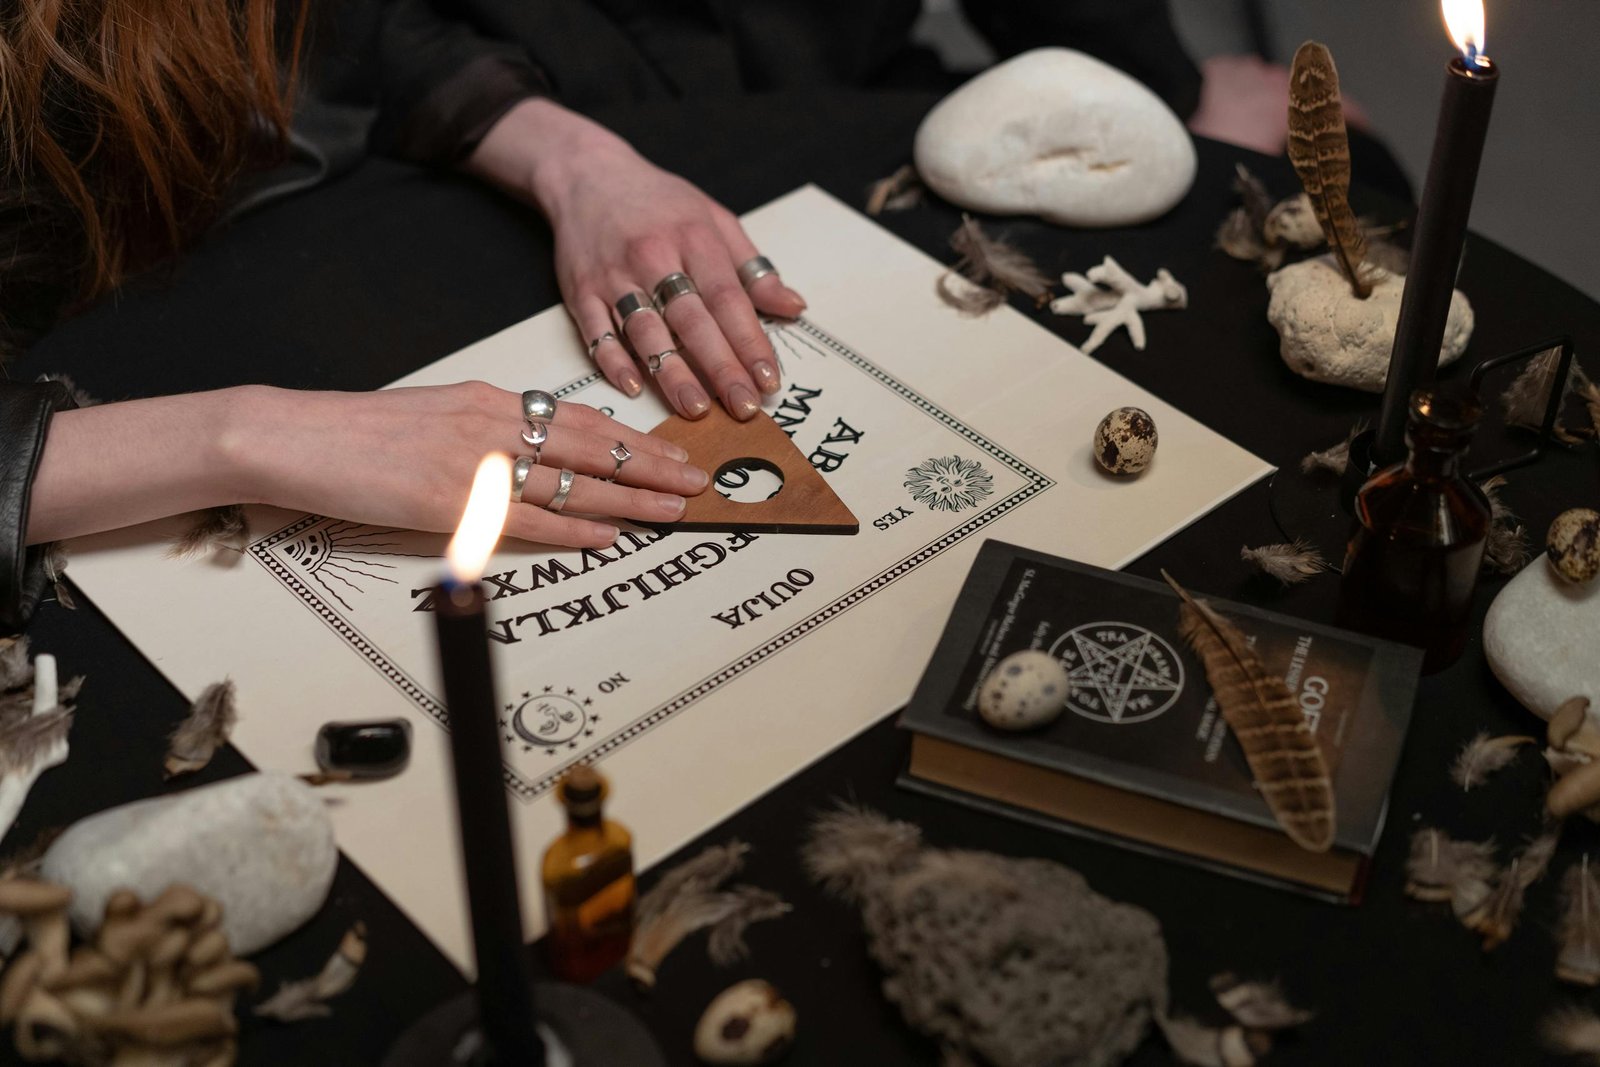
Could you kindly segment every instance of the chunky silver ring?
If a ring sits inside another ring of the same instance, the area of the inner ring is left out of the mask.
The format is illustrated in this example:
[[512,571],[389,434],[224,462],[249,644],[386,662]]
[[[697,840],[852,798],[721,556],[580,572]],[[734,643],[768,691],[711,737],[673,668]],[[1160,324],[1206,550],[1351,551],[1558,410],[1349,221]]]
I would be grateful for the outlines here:
[[615,308],[618,319],[618,328],[626,336],[627,322],[635,313],[648,312],[659,314],[659,312],[647,294],[636,290],[626,294],[615,302]]
[[521,433],[522,440],[534,449],[533,463],[537,464],[541,461],[542,445],[547,441],[549,430],[547,424],[540,422],[528,422],[525,429]]
[[769,259],[764,256],[758,255],[748,260],[737,268],[737,274],[742,284],[747,288],[762,277],[778,273],[777,269]]
[[514,504],[522,501],[528,476],[531,471],[536,464],[536,459],[524,456],[517,458],[513,466],[510,493],[510,499]]
[[608,480],[614,482],[620,475],[623,465],[632,457],[632,453],[623,442],[619,441],[614,449],[609,450],[608,454],[615,460],[615,468],[613,474]]
[[659,373],[665,358],[680,355],[675,348],[670,348],[661,352],[648,355],[644,360],[646,368],[653,376]]
[[560,512],[564,507],[572,489],[576,476],[574,471],[564,468],[560,471],[557,491],[546,506],[547,510],[554,512]]
[[523,416],[529,424],[548,422],[555,417],[557,409],[557,400],[551,393],[540,390],[529,390],[522,393]]
[[587,346],[589,358],[593,360],[600,345],[608,341],[617,341],[617,336],[610,330],[604,332],[589,342]]
[[682,272],[674,272],[659,280],[654,289],[655,304],[663,313],[669,304],[682,296],[698,294],[698,290],[691,278]]

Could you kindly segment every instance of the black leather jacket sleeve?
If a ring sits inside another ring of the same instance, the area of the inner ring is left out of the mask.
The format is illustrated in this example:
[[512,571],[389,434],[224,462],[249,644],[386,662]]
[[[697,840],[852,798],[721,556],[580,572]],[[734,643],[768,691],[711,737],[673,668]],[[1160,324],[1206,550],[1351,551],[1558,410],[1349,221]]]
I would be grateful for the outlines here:
[[69,389],[56,381],[24,384],[0,381],[0,634],[12,634],[21,630],[37,605],[46,584],[44,564],[46,546],[26,547],[26,535],[33,480],[54,411],[76,407]]

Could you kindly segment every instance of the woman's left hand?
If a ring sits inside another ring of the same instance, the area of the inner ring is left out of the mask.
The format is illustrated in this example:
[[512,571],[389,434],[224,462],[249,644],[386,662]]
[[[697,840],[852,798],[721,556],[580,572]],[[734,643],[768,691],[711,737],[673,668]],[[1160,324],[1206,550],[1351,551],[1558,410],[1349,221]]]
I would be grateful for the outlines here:
[[[670,405],[685,418],[700,418],[710,409],[704,381],[734,417],[745,421],[759,411],[759,395],[776,393],[781,386],[777,362],[757,312],[792,318],[806,309],[805,301],[772,273],[743,286],[737,269],[759,253],[733,214],[684,179],[655,167],[609,131],[545,99],[531,99],[516,106],[490,130],[468,161],[468,169],[538,203],[555,233],[557,275],[566,306],[606,379],[627,395],[637,396],[650,363],[659,364],[654,378]],[[681,271],[698,290],[672,299],[660,313],[651,307],[630,316],[623,330],[614,320],[615,303],[631,292],[649,300],[661,279]],[[674,334],[682,340],[683,351],[675,351]]]

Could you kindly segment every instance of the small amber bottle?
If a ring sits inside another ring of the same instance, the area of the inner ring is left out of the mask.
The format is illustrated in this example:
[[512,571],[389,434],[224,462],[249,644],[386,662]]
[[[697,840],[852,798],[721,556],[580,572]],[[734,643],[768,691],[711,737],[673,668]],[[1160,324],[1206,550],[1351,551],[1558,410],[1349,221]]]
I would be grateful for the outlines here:
[[630,832],[618,823],[605,819],[602,811],[608,788],[604,778],[592,767],[581,764],[569,771],[557,787],[557,797],[567,810],[568,828],[546,850],[541,867],[549,932],[546,941],[551,969],[559,979],[586,984],[626,957],[632,936],[636,895]]
[[1469,626],[1471,605],[1491,523],[1490,507],[1482,491],[1461,472],[1461,462],[1482,409],[1475,401],[1449,398],[1421,390],[1411,397],[1406,436],[1409,454],[1404,462],[1378,472],[1361,488],[1355,500],[1356,523],[1346,554],[1338,614],[1340,625],[1424,649],[1423,672],[1436,672],[1456,661],[1463,650]]

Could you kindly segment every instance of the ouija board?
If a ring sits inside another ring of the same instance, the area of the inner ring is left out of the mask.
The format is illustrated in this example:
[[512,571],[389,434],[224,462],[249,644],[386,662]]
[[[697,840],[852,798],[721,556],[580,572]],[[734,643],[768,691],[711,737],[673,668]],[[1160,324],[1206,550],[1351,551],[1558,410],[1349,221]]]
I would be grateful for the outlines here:
[[[561,823],[550,788],[577,760],[599,763],[613,783],[612,813],[634,831],[637,861],[647,865],[904,703],[921,674],[977,548],[989,536],[1109,567],[1122,564],[1270,471],[1265,464],[1006,307],[978,320],[959,317],[934,296],[940,265],[809,186],[746,216],[747,230],[811,303],[805,319],[768,325],[785,386],[765,407],[860,522],[856,536],[626,530],[613,548],[580,552],[504,541],[488,568],[489,627],[528,922],[542,929],[536,860]],[[225,674],[239,685],[241,717],[233,740],[258,767],[309,771],[314,733],[325,720],[401,715],[414,721],[413,765],[391,782],[329,788],[340,846],[464,969],[471,957],[457,867],[445,723],[430,613],[445,537],[256,507],[243,557],[176,561],[165,551],[183,519],[86,539],[72,546],[72,578],[178,688],[190,696]],[[514,391],[541,386],[648,430],[669,413],[653,395],[630,401],[597,375],[559,306],[395,382],[412,386],[480,378]],[[1162,436],[1156,463],[1139,479],[1120,482],[1098,472],[1089,453],[1094,427],[1108,410],[1131,403],[1151,412]],[[717,489],[733,497],[770,491],[730,471]]]

